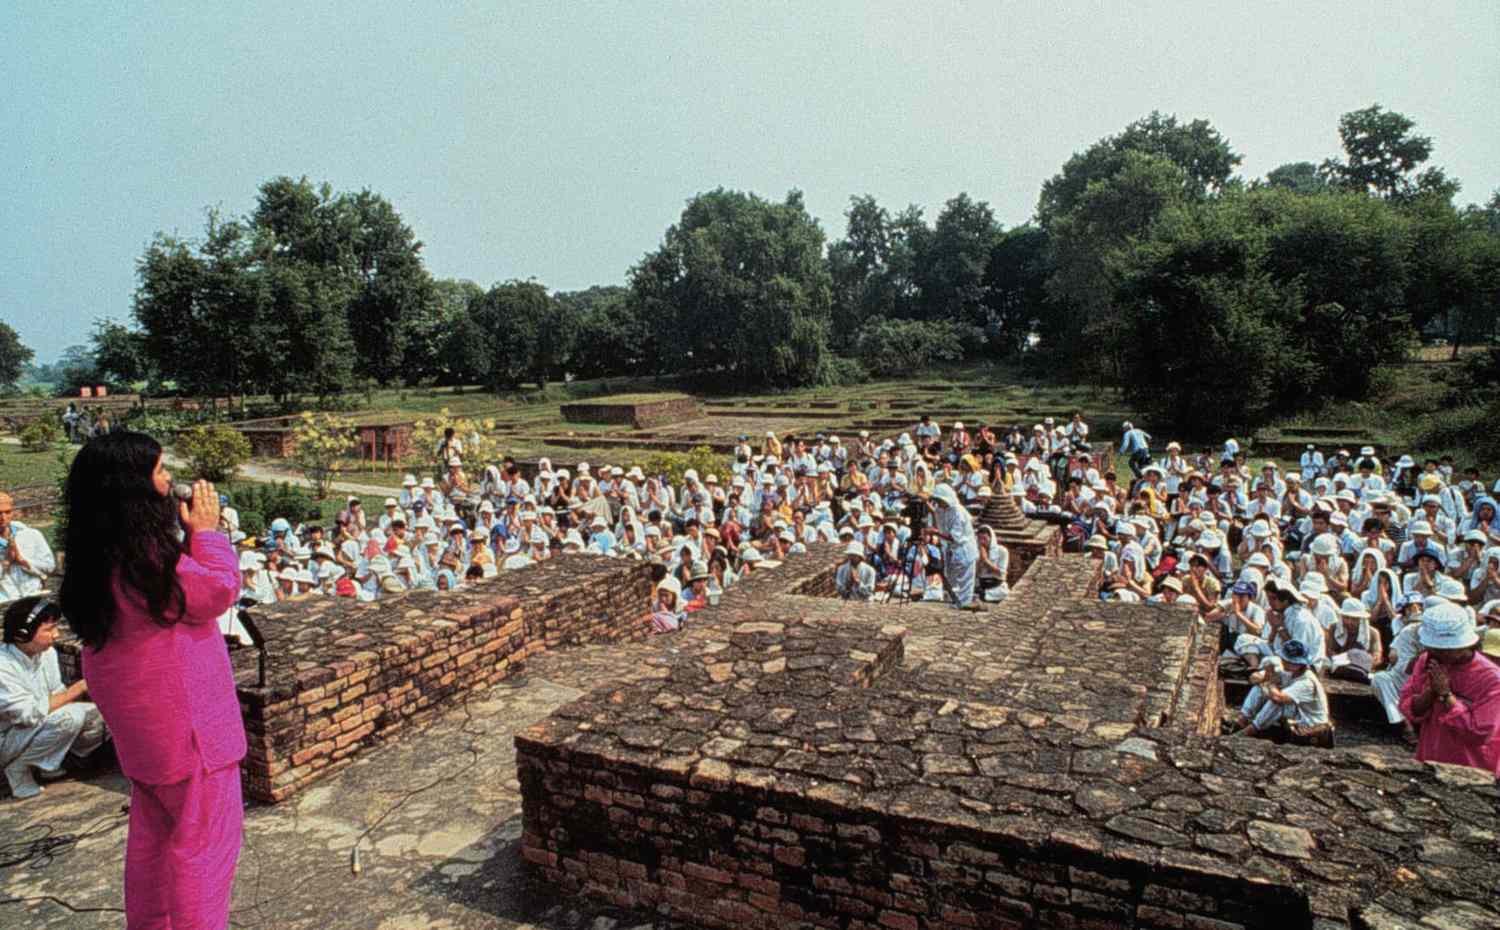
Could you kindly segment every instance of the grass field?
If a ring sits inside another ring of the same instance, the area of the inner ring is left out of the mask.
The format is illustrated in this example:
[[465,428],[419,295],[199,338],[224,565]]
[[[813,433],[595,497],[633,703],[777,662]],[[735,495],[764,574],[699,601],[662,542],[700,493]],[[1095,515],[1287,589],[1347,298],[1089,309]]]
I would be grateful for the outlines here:
[[[724,443],[741,431],[759,438],[764,429],[775,428],[780,435],[849,430],[863,422],[879,422],[885,432],[928,411],[947,430],[955,418],[1001,426],[1017,423],[1024,431],[1047,415],[1063,420],[1077,410],[1084,412],[1099,446],[1117,437],[1122,419],[1143,420],[1115,389],[1038,380],[1011,363],[973,363],[929,369],[907,379],[889,379],[848,386],[753,392],[691,388],[704,404],[705,416],[697,421],[645,431],[663,440],[695,441],[705,435]],[[474,387],[386,389],[349,397],[359,406],[351,415],[360,421],[428,419],[447,409],[449,416],[493,421],[504,452],[523,460],[547,456],[557,462],[636,463],[652,453],[613,444],[643,437],[627,426],[565,422],[559,408],[566,402],[596,398],[625,403],[677,397],[686,386],[665,378],[641,377],[581,381],[496,393]],[[1330,403],[1277,421],[1256,433],[1263,443],[1317,441],[1321,447],[1368,442],[1407,452],[1419,418],[1440,408],[1448,388],[1442,377],[1457,369],[1448,348],[1421,348],[1408,363],[1381,370],[1376,396],[1363,403]],[[0,452],[0,481],[37,483],[51,478],[52,457],[27,454],[10,445]],[[426,462],[415,458],[392,466],[350,462],[340,480],[395,487],[403,472],[424,469]],[[1189,448],[1215,446],[1224,439],[1211,425]],[[1351,429],[1346,439],[1319,439],[1316,430]],[[1422,451],[1453,454],[1460,464],[1467,464],[1471,453],[1458,448]],[[1175,432],[1145,424],[1161,447]],[[287,462],[257,459],[259,465],[285,468]],[[1500,463],[1478,462],[1483,469]]]
[[[753,424],[777,422],[779,434],[809,435],[819,430],[841,431],[865,419],[914,422],[928,410],[946,430],[956,418],[1001,425],[1018,424],[1025,430],[1048,414],[1061,420],[1081,409],[1100,443],[1116,438],[1122,418],[1141,419],[1116,390],[1083,385],[1040,382],[1011,365],[980,363],[929,370],[909,379],[876,381],[856,385],[777,392],[700,394],[708,414],[702,421],[650,431],[665,439],[688,438],[698,432],[717,432],[720,440],[737,429],[759,436]],[[550,386],[544,390],[497,395],[472,389],[461,392],[443,389],[376,392],[369,401],[392,418],[427,416],[446,407],[453,416],[495,419],[505,452],[523,460],[546,456],[558,462],[590,461],[630,465],[651,453],[587,441],[593,435],[605,440],[627,439],[637,434],[628,427],[564,422],[559,405],[578,398],[609,396],[609,400],[668,397],[652,379],[615,379]],[[1364,403],[1337,402],[1283,419],[1258,432],[1263,441],[1304,441],[1303,431],[1342,428],[1353,431],[1346,439],[1313,439],[1323,447],[1369,441],[1400,452],[1408,449],[1414,423],[1440,406],[1447,388],[1441,377],[1456,364],[1425,349],[1426,356],[1384,371],[1377,396]],[[394,485],[401,473],[423,464],[410,462],[394,467],[355,465],[343,475],[344,480]],[[1226,437],[1211,434],[1188,446],[1215,446]],[[1430,450],[1452,453],[1462,465],[1469,457],[1464,449]],[[1163,447],[1173,431],[1156,429],[1156,443]]]
[[69,445],[59,445],[45,452],[33,452],[25,450],[19,445],[10,443],[0,443],[0,488],[13,488],[53,484],[61,467],[58,461],[59,450],[64,452],[70,462],[77,448]]

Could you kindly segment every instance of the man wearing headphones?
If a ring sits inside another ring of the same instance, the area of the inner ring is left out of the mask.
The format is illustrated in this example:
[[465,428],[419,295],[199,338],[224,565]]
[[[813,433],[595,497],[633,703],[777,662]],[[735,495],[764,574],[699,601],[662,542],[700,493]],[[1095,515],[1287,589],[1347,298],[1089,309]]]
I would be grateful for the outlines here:
[[3,643],[0,647],[0,764],[15,799],[34,797],[42,791],[34,776],[50,779],[62,776],[62,762],[66,756],[85,757],[102,745],[108,735],[102,717],[95,705],[86,701],[87,683],[81,680],[66,688],[62,683],[54,643],[58,636],[59,609],[43,595],[20,599],[6,606],[3,623]]

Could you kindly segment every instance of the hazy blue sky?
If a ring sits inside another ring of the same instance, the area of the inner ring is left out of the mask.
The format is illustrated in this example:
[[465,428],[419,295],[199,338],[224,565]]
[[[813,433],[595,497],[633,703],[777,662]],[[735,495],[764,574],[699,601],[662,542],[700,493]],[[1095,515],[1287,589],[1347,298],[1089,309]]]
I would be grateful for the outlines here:
[[206,205],[244,214],[261,182],[280,173],[330,182],[337,190],[367,187],[389,198],[423,241],[432,274],[489,282],[531,276],[558,290],[620,282],[695,193],[722,185],[778,198],[797,186],[832,238],[841,235],[849,195],[868,192],[890,207],[920,203],[931,218],[959,190],[990,202],[1007,227],[1028,220],[1041,183],[1072,153],[1154,109],[1210,120],[1245,157],[1242,173],[1253,178],[1284,162],[1337,155],[1339,114],[1377,102],[1413,117],[1436,144],[1433,160],[1465,185],[1459,201],[1483,201],[1500,183],[1500,5],[1494,0],[1454,2],[1150,2],[875,2],[491,3],[115,3],[9,0],[0,14],[0,313],[45,362],[86,337],[95,317],[128,318],[137,258],[156,230],[198,235]]

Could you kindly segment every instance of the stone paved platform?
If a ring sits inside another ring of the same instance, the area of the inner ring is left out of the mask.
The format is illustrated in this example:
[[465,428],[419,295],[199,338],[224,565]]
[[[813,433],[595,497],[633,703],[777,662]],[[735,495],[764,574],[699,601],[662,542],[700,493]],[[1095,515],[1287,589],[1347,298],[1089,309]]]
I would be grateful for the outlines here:
[[[246,840],[234,894],[232,926],[260,930],[510,930],[598,930],[682,926],[562,896],[530,879],[518,854],[521,803],[513,747],[513,734],[578,696],[599,677],[624,675],[633,659],[618,649],[603,646],[561,651],[532,661],[525,676],[493,686],[419,731],[363,755],[344,770],[279,805],[251,806],[246,818]],[[116,773],[50,783],[42,797],[26,802],[0,801],[0,845],[36,835],[47,826],[59,833],[104,829],[43,869],[0,869],[0,898],[54,895],[79,908],[121,906],[125,819],[118,811],[128,796],[128,784]],[[0,927],[87,930],[122,926],[119,913],[73,913],[54,902],[0,905]],[[356,839],[369,828],[361,847],[363,875],[352,876],[348,857]],[[397,806],[406,791],[430,784],[435,786]]]
[[[911,611],[896,627],[891,609],[786,594],[748,599],[731,590],[676,653],[561,708],[517,737],[526,814],[522,854],[557,886],[622,906],[644,906],[726,928],[836,927],[848,930],[961,926],[1139,928],[1493,927],[1500,923],[1500,865],[1494,858],[1500,791],[1490,773],[1416,763],[1395,753],[1365,750],[1324,751],[1206,738],[1217,718],[1214,650],[1191,612],[1168,607],[1103,605],[1065,594],[1084,587],[1089,570],[1081,556],[1039,560],[1009,600],[987,616]],[[794,645],[801,654],[848,657],[864,669],[807,664],[790,680],[791,664],[766,659]],[[892,669],[887,638],[901,646],[903,662]]]

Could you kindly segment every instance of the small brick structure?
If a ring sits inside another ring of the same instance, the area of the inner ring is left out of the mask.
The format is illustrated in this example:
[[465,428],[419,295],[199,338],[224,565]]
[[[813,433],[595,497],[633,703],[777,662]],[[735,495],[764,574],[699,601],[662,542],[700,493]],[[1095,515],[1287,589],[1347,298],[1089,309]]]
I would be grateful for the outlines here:
[[524,806],[521,856],[559,890],[701,926],[725,928],[837,927],[846,930],[922,930],[941,927],[1192,928],[1215,930],[1500,926],[1500,866],[1493,855],[1500,791],[1489,772],[1419,763],[1370,749],[1325,751],[1214,737],[1220,708],[1215,639],[1189,609],[1101,603],[1086,597],[1099,569],[1083,556],[1039,556],[1005,602],[982,615],[922,603],[896,607],[805,596],[825,584],[821,553],[734,586],[662,649],[658,640],[628,648],[617,677],[515,737]]
[[647,429],[702,417],[701,407],[695,397],[685,396],[638,402],[612,402],[607,399],[593,402],[570,403],[561,405],[561,413],[565,421],[579,423],[627,424],[637,429]]
[[[456,705],[467,692],[484,688],[520,672],[528,658],[546,650],[575,645],[640,640],[649,634],[650,569],[646,563],[579,554],[564,555],[445,593],[418,591],[366,603],[343,598],[311,597],[251,611],[267,642],[266,686],[257,686],[257,653],[244,647],[232,652],[249,746],[241,771],[246,795],[265,802],[278,802],[347,765],[362,750],[398,735],[404,728]],[[78,643],[66,640],[57,644],[66,679],[77,680]]]
[[[373,463],[399,464],[411,451],[413,423],[409,421],[357,423],[352,426],[360,459]],[[253,458],[291,458],[296,452],[295,432],[301,421],[297,416],[278,416],[232,422],[227,425],[243,435],[250,445]]]
[[991,526],[998,540],[1009,552],[1009,563],[1006,582],[1011,585],[1017,584],[1037,558],[1043,556],[1057,556],[1062,554],[1063,532],[1060,526],[1044,521],[1028,518],[1010,494],[1000,493],[992,496],[977,516],[976,523],[982,526]]

